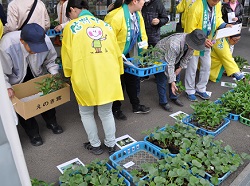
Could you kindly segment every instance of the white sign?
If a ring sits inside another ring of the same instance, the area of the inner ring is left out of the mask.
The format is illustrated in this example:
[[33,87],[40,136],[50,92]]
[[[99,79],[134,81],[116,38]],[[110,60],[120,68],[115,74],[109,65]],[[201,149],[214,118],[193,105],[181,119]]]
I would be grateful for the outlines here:
[[78,158],[74,158],[76,159],[73,159],[57,166],[57,167],[62,174],[63,174],[63,173],[66,169],[71,168],[73,169],[80,166],[85,166]]
[[127,134],[125,135],[120,137],[116,139],[116,145],[121,149],[136,142],[136,140],[135,140]]
[[234,35],[239,34],[241,33],[242,23],[241,24],[233,25],[231,26],[233,27],[229,27],[217,30],[215,37],[216,40],[221,38],[228,37]]
[[235,18],[235,12],[229,12],[228,15],[228,23],[230,23],[237,22],[232,19]]

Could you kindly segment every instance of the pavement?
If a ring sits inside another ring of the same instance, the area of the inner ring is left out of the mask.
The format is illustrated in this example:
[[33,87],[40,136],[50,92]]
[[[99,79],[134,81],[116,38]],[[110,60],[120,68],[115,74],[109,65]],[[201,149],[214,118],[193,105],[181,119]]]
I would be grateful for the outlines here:
[[[110,158],[106,149],[103,154],[98,156],[94,155],[83,148],[83,143],[88,141],[85,131],[81,122],[77,104],[73,93],[71,90],[71,101],[56,108],[58,123],[64,128],[64,133],[57,135],[58,134],[53,134],[51,130],[47,129],[45,123],[40,116],[36,116],[40,129],[40,133],[44,141],[44,145],[37,147],[32,146],[22,127],[18,125],[18,130],[28,169],[31,178],[36,178],[51,183],[53,182],[58,184],[58,179],[61,174],[56,166],[72,159],[78,158],[86,165],[96,158],[101,159],[106,159]],[[173,125],[175,120],[169,116],[171,113],[164,111],[158,104],[158,96],[154,76],[150,76],[149,80],[145,81],[141,84],[141,91],[139,96],[141,103],[151,107],[152,111],[148,114],[134,114],[132,111],[132,107],[125,92],[125,101],[122,102],[122,110],[127,117],[127,121],[116,121],[116,136],[119,137],[123,135],[128,134],[136,140],[141,142],[145,136],[142,132],[149,129],[152,129],[157,126],[163,127],[166,123]],[[224,145],[229,145],[238,153],[246,152],[246,153],[250,154],[250,127],[242,124],[237,121],[231,121],[228,127],[220,134],[215,138],[223,140]],[[234,49],[234,56],[238,55],[244,57],[250,62],[250,33],[247,28],[243,28],[241,39]],[[249,184],[249,174],[250,168],[246,168],[250,161],[245,161],[243,165],[241,166],[224,181],[220,186],[227,186],[234,182],[234,180],[244,180],[245,177],[248,181],[244,182]],[[219,83],[208,82],[207,90],[212,92],[211,100],[214,101],[230,88],[221,87]],[[180,96],[180,100],[184,103],[184,107],[179,107],[170,103],[173,107],[173,113],[181,110],[186,113],[191,114],[192,110],[190,107],[191,102],[187,100],[184,93]],[[104,135],[100,120],[95,112],[95,114],[99,132],[99,137],[103,142]],[[221,81],[233,82],[232,77],[223,76]],[[236,177],[240,176],[242,171],[248,176]],[[240,185],[240,181],[238,181],[233,185]],[[184,76],[184,72],[182,72],[182,81]],[[58,52],[61,48],[57,48]]]

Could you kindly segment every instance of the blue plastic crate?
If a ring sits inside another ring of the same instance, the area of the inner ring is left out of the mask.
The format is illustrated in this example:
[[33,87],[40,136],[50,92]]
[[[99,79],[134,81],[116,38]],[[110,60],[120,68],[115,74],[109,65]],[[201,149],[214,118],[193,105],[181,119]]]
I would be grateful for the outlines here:
[[[227,117],[231,120],[238,121],[240,117],[241,116],[236,114],[230,113],[229,114]],[[213,103],[217,104],[221,104],[223,103],[219,100],[217,100]]]
[[46,35],[50,37],[54,37],[58,35],[61,35],[63,33],[61,32],[63,31],[57,32],[53,29],[49,29],[46,33]]
[[202,136],[205,135],[209,135],[216,136],[222,132],[228,125],[230,122],[231,121],[227,118],[224,118],[224,122],[222,126],[220,127],[215,131],[209,131],[203,128],[200,128],[196,126],[191,123],[190,124],[192,117],[192,115],[190,115],[188,116],[184,118],[183,118],[182,122],[185,124],[189,125],[190,126],[198,129],[196,133]]
[[[159,159],[163,158],[165,155],[161,153],[159,149],[157,149],[149,143],[144,141],[140,141],[135,143],[134,143],[116,152],[108,158],[112,161],[112,165],[115,169],[118,165],[119,166],[123,168],[121,174],[131,182],[133,182],[133,177],[130,173],[130,171],[136,169],[136,170],[140,170],[140,165],[143,163],[151,163],[155,162]],[[124,165],[130,163],[132,166],[125,168]],[[144,179],[148,176],[145,176],[140,179]]]
[[[231,173],[229,170],[227,173],[222,176],[224,177],[218,178],[219,183],[216,185],[220,185]],[[209,173],[205,173],[205,179],[209,180],[209,182],[212,177]],[[210,183],[212,184],[211,181]]]
[[[124,181],[123,182],[127,185],[125,186],[130,186],[130,182],[124,177]],[[108,169],[109,170],[114,169],[112,166],[107,163],[106,164],[106,165]],[[119,172],[118,176],[119,178],[123,177]]]
[[[158,146],[148,141],[149,136],[145,136],[144,139],[144,141],[150,143],[152,146],[161,151],[163,149]],[[172,157],[176,157],[177,155],[178,154],[174,154],[170,153],[171,154],[167,154]],[[158,130],[163,131],[166,129],[166,128],[167,127],[164,127]],[[152,135],[152,134],[151,133],[151,135]]]
[[[124,70],[125,72],[139,77],[143,77],[155,74],[162,72],[164,72],[166,68],[167,63],[163,61],[159,61],[162,63],[158,65],[156,65],[156,64],[150,67],[144,68],[139,68],[136,66],[132,66],[126,65],[124,66]],[[128,58],[129,61],[133,61],[135,59],[131,58]]]

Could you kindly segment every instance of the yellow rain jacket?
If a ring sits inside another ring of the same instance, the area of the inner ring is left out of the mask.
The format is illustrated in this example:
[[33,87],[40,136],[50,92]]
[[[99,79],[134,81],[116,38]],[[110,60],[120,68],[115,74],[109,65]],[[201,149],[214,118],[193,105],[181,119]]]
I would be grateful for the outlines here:
[[228,43],[227,39],[223,38],[220,39],[219,38],[213,46],[211,52],[211,66],[210,75],[209,79],[214,82],[219,82],[223,74],[223,73],[225,69],[228,76],[229,76],[237,72],[240,72],[238,66],[234,60],[234,59],[231,52],[230,51],[229,43]]
[[[125,47],[127,34],[127,29],[126,22],[122,6],[118,8],[113,10],[108,14],[105,17],[104,21],[110,24],[112,27],[116,35],[119,46],[121,51],[123,52]],[[140,12],[138,12],[139,17],[140,21],[140,25],[141,39],[143,41],[148,41],[144,23],[143,18]]]
[[[186,19],[184,30],[185,33],[190,33],[194,30],[196,29],[200,29],[202,30],[203,12],[203,4],[202,0],[196,0],[190,8],[189,7],[188,13]],[[215,25],[215,29],[219,29],[217,28],[224,22],[221,16],[221,4],[220,2],[216,4],[215,8],[216,20]],[[194,51],[194,55],[198,56],[201,53],[198,51]],[[208,37],[208,38],[212,39],[212,31]]]
[[63,34],[62,47],[61,51],[63,68],[65,77],[70,77],[72,85],[78,104],[82,106],[90,106],[101,105],[112,102],[116,100],[124,100],[120,79],[120,75],[124,72],[121,54],[115,35],[110,25],[99,19],[95,18],[89,11],[88,14],[82,16],[69,22],[64,29]]
[[181,20],[182,28],[185,28],[186,22],[185,24],[186,20],[186,19],[188,12],[189,9],[195,1],[196,0],[181,0],[181,2],[177,5],[176,9],[176,13],[182,13]]
[[3,32],[3,28],[4,28],[2,23],[0,19],[0,38],[2,38]]

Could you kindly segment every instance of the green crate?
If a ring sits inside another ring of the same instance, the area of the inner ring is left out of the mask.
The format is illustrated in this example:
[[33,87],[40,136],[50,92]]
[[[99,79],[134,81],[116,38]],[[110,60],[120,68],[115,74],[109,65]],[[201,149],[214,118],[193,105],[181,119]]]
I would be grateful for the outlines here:
[[241,115],[240,116],[240,123],[244,124],[245,125],[250,126],[250,120],[246,118]]

